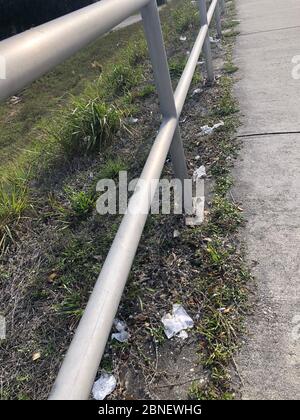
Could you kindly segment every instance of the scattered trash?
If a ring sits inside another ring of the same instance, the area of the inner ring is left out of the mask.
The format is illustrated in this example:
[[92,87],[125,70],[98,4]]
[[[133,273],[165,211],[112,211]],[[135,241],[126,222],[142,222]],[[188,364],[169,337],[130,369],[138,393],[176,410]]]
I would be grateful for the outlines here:
[[193,176],[193,180],[197,185],[197,192],[196,197],[193,197],[193,215],[186,217],[186,226],[196,226],[200,225],[204,222],[205,212],[205,195],[204,178],[206,178],[206,169],[203,165],[198,168],[194,170]]
[[187,121],[187,117],[185,117],[181,119],[180,122],[182,124],[183,124]]
[[130,117],[129,117],[125,119],[125,122],[128,124],[132,125],[136,124],[139,120],[138,118]]
[[[192,328],[194,325],[194,323],[181,304],[173,304],[172,314],[167,314],[162,317],[162,322],[164,326],[164,331],[168,339],[169,339],[181,332],[181,331]],[[187,335],[184,334],[185,339]]]
[[200,159],[200,155],[197,155],[195,158],[195,160],[199,160]]
[[218,44],[220,41],[220,39],[216,39],[212,37],[209,37],[209,39],[210,43],[214,44]]
[[204,218],[206,214],[205,209],[205,196],[204,195],[197,197],[193,197],[193,216],[189,217],[186,217],[186,225],[189,226],[197,226],[201,225],[204,221]]
[[41,353],[39,352],[37,352],[32,355],[32,360],[35,361],[41,358]]
[[116,387],[117,383],[116,378],[111,374],[104,372],[103,372],[100,377],[94,384],[92,390],[93,398],[96,400],[104,400],[104,398],[113,392]]
[[182,330],[177,336],[177,337],[182,339],[183,340],[187,339],[188,337],[188,333],[184,330]]
[[20,97],[16,96],[12,96],[9,101],[11,103],[9,104],[15,105],[21,102],[22,99]]
[[233,32],[232,29],[226,29],[222,31],[223,33],[223,35],[231,34]]
[[205,178],[207,174],[206,175],[206,170],[205,166],[201,165],[203,166],[201,166],[197,169],[194,171],[193,175],[193,179],[196,183],[197,180]]
[[218,311],[225,314],[229,313],[231,309],[229,306],[229,308],[221,307],[223,308],[219,308]]
[[203,92],[203,89],[199,88],[198,88],[194,90],[191,96],[193,97],[194,96]]
[[122,343],[127,342],[129,338],[129,333],[126,331],[127,327],[125,323],[126,322],[121,321],[116,319],[114,322],[114,325],[117,331],[118,331],[117,333],[113,333],[111,337],[112,339],[116,339],[118,341]]
[[222,121],[219,123],[218,123],[211,127],[207,125],[201,127],[201,131],[200,135],[210,135],[218,128],[222,126],[224,126],[224,122]]
[[204,63],[204,61],[199,61],[198,60],[197,65],[203,65]]
[[180,41],[186,41],[187,37],[185,36],[181,36],[180,39]]
[[173,234],[173,238],[176,238],[180,236],[180,232],[178,230],[174,230]]

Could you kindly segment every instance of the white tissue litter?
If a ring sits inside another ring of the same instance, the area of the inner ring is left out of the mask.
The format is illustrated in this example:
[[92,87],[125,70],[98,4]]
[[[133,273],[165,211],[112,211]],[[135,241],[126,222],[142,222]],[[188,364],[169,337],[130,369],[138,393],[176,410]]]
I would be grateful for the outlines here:
[[218,123],[211,127],[207,125],[201,127],[201,131],[200,135],[210,135],[218,128],[222,126],[224,126],[224,122],[222,121],[219,123]]
[[202,179],[206,177],[206,170],[205,166],[201,166],[195,170],[193,174],[193,179],[195,182],[200,179]]
[[209,39],[210,43],[215,44],[219,43],[221,41],[218,39],[214,39],[213,37],[209,37]]
[[117,333],[113,333],[111,337],[112,339],[116,339],[118,341],[122,343],[127,342],[129,338],[129,334],[126,330],[127,328],[126,324],[122,321],[116,319],[114,322],[114,325],[117,331],[118,331]]
[[132,125],[136,124],[139,120],[138,118],[130,117],[128,118],[126,118],[125,121],[127,123],[131,125]]
[[15,105],[19,103],[19,101],[20,103],[22,99],[20,97],[16,96],[12,96],[10,99],[10,104]]
[[173,234],[173,238],[176,238],[180,236],[180,232],[178,230],[174,230]]
[[180,41],[186,41],[187,37],[185,36],[181,36],[180,39]]
[[[162,322],[164,326],[164,331],[168,339],[169,339],[176,335],[180,334],[184,330],[192,328],[195,325],[192,319],[186,312],[182,305],[178,304],[173,304],[172,314],[167,314],[162,317]],[[187,333],[182,336],[181,334],[181,338],[187,338]]]
[[192,96],[194,96],[203,92],[203,89],[199,88],[198,88],[194,90],[192,94]]
[[177,336],[177,337],[182,339],[183,340],[187,339],[188,337],[188,333],[184,330],[182,330]]
[[116,387],[117,383],[116,378],[111,374],[104,372],[103,372],[100,377],[94,384],[92,390],[92,394],[94,399],[97,400],[104,400],[104,398],[113,392]]

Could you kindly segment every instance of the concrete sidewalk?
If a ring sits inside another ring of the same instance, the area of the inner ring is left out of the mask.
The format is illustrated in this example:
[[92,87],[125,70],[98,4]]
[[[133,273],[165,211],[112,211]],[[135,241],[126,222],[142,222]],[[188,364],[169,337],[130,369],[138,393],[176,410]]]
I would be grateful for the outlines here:
[[233,194],[235,199],[242,202],[248,224],[242,233],[246,242],[248,259],[257,283],[257,301],[254,315],[248,320],[248,334],[240,354],[236,360],[242,380],[242,399],[300,399],[300,191],[300,80],[295,80],[292,76],[293,67],[292,58],[300,54],[300,0],[237,0],[238,17],[241,21],[240,32],[235,51],[235,63],[240,69],[237,76],[236,95],[240,105],[243,125],[239,128],[243,143],[241,155],[234,172],[236,184]]

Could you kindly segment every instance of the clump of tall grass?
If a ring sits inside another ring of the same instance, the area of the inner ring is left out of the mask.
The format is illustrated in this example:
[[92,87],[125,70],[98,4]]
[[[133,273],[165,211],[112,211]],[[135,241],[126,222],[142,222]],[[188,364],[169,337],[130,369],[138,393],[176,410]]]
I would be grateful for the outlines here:
[[8,242],[12,240],[13,236],[10,228],[10,224],[18,220],[23,212],[27,209],[29,205],[27,176],[21,171],[16,169],[15,174],[16,178],[12,180],[7,178],[1,181],[0,186],[0,254],[3,252]]
[[125,111],[117,108],[115,105],[105,103],[99,98],[93,98],[80,97],[78,98],[73,98],[72,104],[73,110],[67,113],[56,122],[54,129],[49,134],[54,137],[56,141],[60,143],[64,151],[68,157],[80,154],[87,154],[103,150],[111,141],[113,137],[123,126],[123,119]]
[[71,210],[73,214],[74,215],[80,218],[80,217],[84,217],[89,214],[93,207],[95,203],[95,196],[94,191],[77,191],[71,188],[66,188],[66,192],[68,200],[69,201]]
[[112,66],[112,70],[104,75],[100,80],[99,88],[99,92],[105,97],[111,98],[126,95],[128,91],[137,85],[141,77],[141,73],[139,68],[134,69],[126,63],[121,63],[116,65]]

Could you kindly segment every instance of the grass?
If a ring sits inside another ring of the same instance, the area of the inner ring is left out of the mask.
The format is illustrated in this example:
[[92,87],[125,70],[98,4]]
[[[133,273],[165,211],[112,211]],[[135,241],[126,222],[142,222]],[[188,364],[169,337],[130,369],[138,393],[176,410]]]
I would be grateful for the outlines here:
[[49,120],[56,114],[58,109],[62,109],[70,103],[70,95],[77,96],[83,93],[89,84],[93,84],[101,75],[106,72],[111,63],[117,63],[120,59],[121,54],[127,49],[130,40],[132,52],[130,56],[131,60],[134,55],[141,58],[140,40],[142,31],[137,24],[122,30],[122,38],[119,32],[112,32],[105,37],[99,39],[86,48],[82,50],[57,68],[29,86],[19,94],[21,101],[18,105],[13,105],[7,102],[0,105],[0,115],[1,133],[0,144],[1,170],[11,161],[18,162],[25,149],[29,148],[34,143],[40,140],[40,125],[47,125]]
[[216,105],[214,107],[214,112],[215,116],[222,118],[228,117],[229,116],[238,112],[237,102],[236,101],[232,95],[231,91],[232,87],[232,79],[229,77],[223,77],[220,83],[222,84],[222,95],[220,99]]
[[175,9],[172,13],[172,18],[175,23],[175,29],[178,34],[183,34],[187,32],[194,25],[198,23],[199,19],[198,13],[197,12],[193,6],[189,3],[190,2],[186,3],[184,8],[179,9]]
[[139,90],[138,95],[141,98],[146,98],[150,96],[154,93],[156,89],[154,85],[149,84],[143,87]]
[[[39,122],[39,128],[43,134],[37,142],[31,145],[31,150],[21,155],[13,165],[9,165],[3,170],[2,192],[0,198],[0,240],[2,244],[7,244],[7,230],[11,221],[17,219],[31,204],[28,183],[42,170],[49,166],[57,165],[59,155],[65,160],[70,160],[77,155],[94,154],[102,151],[110,144],[117,132],[124,127],[124,119],[135,109],[128,104],[129,90],[136,86],[141,77],[138,67],[133,71],[132,67],[133,63],[137,64],[145,55],[145,46],[143,42],[135,42],[121,52],[119,59],[119,63],[113,66],[97,81],[87,85],[83,94],[72,97],[65,109],[57,113],[53,123]],[[30,176],[20,178],[18,173],[27,171]],[[114,97],[118,97],[117,102],[113,104]]]
[[100,179],[115,179],[119,176],[119,172],[128,170],[128,164],[126,164],[121,158],[117,158],[115,159],[108,159],[101,170],[99,175]]
[[[29,183],[47,168],[55,167],[61,161],[70,161],[76,156],[80,156],[102,152],[113,140],[115,136],[124,126],[124,119],[137,110],[133,103],[134,99],[131,92],[143,79],[141,64],[145,61],[147,54],[146,43],[140,29],[136,31],[133,27],[121,31],[127,44],[121,42],[122,49],[117,50],[109,60],[108,47],[116,44],[116,35],[113,33],[105,37],[105,45],[99,49],[105,54],[100,63],[93,58],[94,47],[88,50],[35,83],[24,92],[21,103],[12,111],[3,105],[0,109],[0,120],[2,115],[4,137],[16,134],[12,140],[11,136],[7,142],[14,144],[16,151],[21,137],[28,150],[19,152],[13,162],[3,167],[2,176],[2,192],[0,198],[0,240],[2,244],[7,244],[8,230],[13,234],[11,222],[17,220],[32,204]],[[92,70],[85,78],[85,84],[81,83],[73,91],[70,87],[70,66],[74,67],[71,73],[76,73],[75,67],[84,65],[81,60],[90,52],[92,53],[87,62],[91,61]],[[62,77],[70,93],[82,90],[81,95],[74,95],[62,101],[56,96],[61,85],[61,80],[57,81],[58,73]],[[54,122],[49,124],[47,106],[53,106],[56,100],[56,109],[60,104],[65,105],[57,112],[51,112]],[[144,98],[154,91],[148,86],[141,93]],[[27,139],[27,131],[40,134]],[[18,176],[19,172],[28,173],[22,179]],[[95,77],[98,71],[98,78],[90,81],[88,75]],[[21,135],[25,131],[25,138]],[[11,121],[12,112],[14,115]]]
[[[124,119],[136,110],[132,102],[130,91],[142,81],[140,65],[148,54],[141,30],[134,27],[122,29],[122,41],[118,43],[120,48],[115,48],[118,37],[116,33],[112,33],[105,37],[105,42],[99,41],[32,85],[22,93],[20,103],[14,107],[10,105],[0,105],[0,120],[2,127],[2,140],[0,155],[5,158],[6,150],[10,155],[11,161],[2,167],[0,205],[0,244],[9,244],[7,231],[14,235],[12,221],[17,221],[24,212],[33,206],[29,184],[44,171],[49,168],[57,169],[57,166],[73,159],[74,157],[102,152],[113,140],[118,132],[124,127]],[[85,71],[85,78],[80,76],[80,82],[76,74]],[[96,46],[99,47],[99,54],[95,54]],[[68,95],[61,96],[61,92],[68,92]],[[22,139],[22,150],[18,145]],[[20,178],[19,173],[27,174]],[[96,60],[101,57],[101,64]],[[85,68],[88,62],[91,65]],[[110,56],[111,50],[115,51]]]
[[139,81],[141,77],[141,74],[138,67],[134,72],[131,65],[118,64],[113,66],[112,70],[110,73],[103,77],[103,84],[108,87],[109,94],[113,96],[122,96],[128,92],[132,87],[136,86]]
[[62,146],[64,152],[69,159],[77,155],[93,153],[102,151],[112,141],[113,137],[123,126],[123,119],[126,111],[118,109],[116,106],[104,102],[98,97],[90,99],[85,97],[73,98],[72,105],[72,111],[67,111],[64,116],[59,118],[55,123],[54,127],[49,131],[49,135],[55,141]]
[[84,217],[88,215],[92,209],[95,203],[95,199],[94,194],[90,193],[91,192],[79,191],[75,191],[69,188],[67,191],[67,195],[69,200],[71,209],[75,216],[80,217]]
[[233,64],[232,62],[226,62],[223,67],[223,70],[228,74],[232,74],[236,72],[237,70],[238,72],[238,67]]
[[176,79],[180,78],[185,68],[186,64],[186,58],[180,56],[178,57],[174,57],[170,60],[169,61],[169,68],[171,77]]
[[[6,232],[12,220],[17,220],[32,204],[29,183],[47,168],[52,168],[58,165],[60,161],[70,161],[74,157],[102,152],[113,140],[115,136],[124,126],[124,118],[137,111],[134,102],[133,90],[145,79],[140,65],[145,62],[147,55],[146,41],[139,30],[134,32],[133,28],[124,30],[125,40],[130,41],[125,48],[122,41],[122,49],[112,55],[113,65],[108,57],[108,45],[114,45],[117,36],[113,33],[105,37],[105,46],[99,48],[104,56],[99,64],[99,55],[95,56],[95,46],[61,66],[54,72],[34,83],[31,88],[25,90],[21,97],[22,101],[12,110],[2,106],[0,110],[2,117],[4,136],[12,136],[15,131],[15,137],[6,142],[14,144],[17,154],[13,162],[3,167],[2,176],[2,196],[0,196],[0,228],[1,242],[6,243]],[[171,10],[177,34],[189,29],[197,17],[194,6],[189,5],[179,11],[175,8]],[[180,77],[186,61],[181,59],[171,63],[171,74],[175,77]],[[91,64],[84,83],[79,83],[75,75],[83,69],[83,57]],[[57,96],[64,82],[70,93],[82,91],[80,95],[62,98]],[[154,92],[153,85],[147,85],[135,96],[146,97]],[[79,86],[70,86],[69,73],[73,74]],[[23,138],[26,150],[17,151],[19,139]],[[17,176],[20,171],[28,175],[21,179]],[[47,107],[61,109],[50,113]],[[54,122],[49,124],[48,117],[51,116]],[[94,78],[98,75],[97,79],[92,80],[88,77]],[[32,138],[26,137],[29,132]],[[89,51],[92,55],[87,58]],[[169,31],[165,30],[167,37]],[[26,133],[24,138],[22,132]]]

